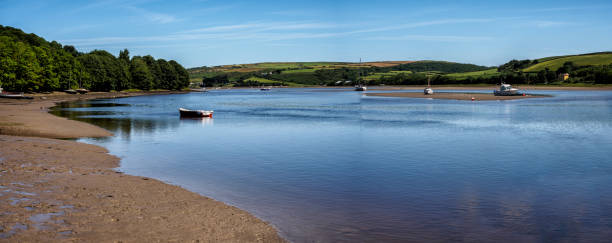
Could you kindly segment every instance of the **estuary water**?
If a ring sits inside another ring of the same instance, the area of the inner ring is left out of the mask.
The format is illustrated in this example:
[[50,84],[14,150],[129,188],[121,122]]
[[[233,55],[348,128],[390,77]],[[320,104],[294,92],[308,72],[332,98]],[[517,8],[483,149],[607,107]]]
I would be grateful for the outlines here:
[[[255,89],[215,90],[209,92],[96,100],[63,104],[54,109],[55,114],[89,122],[109,130],[116,135],[108,138],[79,140],[105,147],[122,160],[119,170],[130,174],[155,178],[241,208],[274,225],[283,237],[293,242],[371,242],[452,241],[523,242],[562,241],[608,242],[612,237],[612,91],[536,91],[554,97],[506,101],[466,101],[376,97],[339,89],[275,89],[266,92]],[[213,119],[179,119],[178,107],[215,110]]]

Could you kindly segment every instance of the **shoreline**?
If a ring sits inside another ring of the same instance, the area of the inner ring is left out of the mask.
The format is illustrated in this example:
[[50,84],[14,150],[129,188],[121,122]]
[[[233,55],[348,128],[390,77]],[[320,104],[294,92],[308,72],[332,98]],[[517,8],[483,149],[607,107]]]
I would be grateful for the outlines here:
[[21,241],[94,241],[102,239],[106,241],[197,241],[285,242],[273,226],[245,211],[187,190],[181,187],[164,183],[154,179],[124,174],[115,170],[121,160],[111,154],[103,147],[73,141],[61,140],[57,138],[104,137],[113,135],[109,131],[93,125],[56,116],[47,112],[49,108],[60,102],[91,99],[126,97],[145,95],[187,93],[182,92],[156,92],[122,93],[95,92],[84,95],[70,95],[61,93],[45,94],[35,94],[33,100],[0,100],[0,198],[2,202],[0,216],[0,240]]

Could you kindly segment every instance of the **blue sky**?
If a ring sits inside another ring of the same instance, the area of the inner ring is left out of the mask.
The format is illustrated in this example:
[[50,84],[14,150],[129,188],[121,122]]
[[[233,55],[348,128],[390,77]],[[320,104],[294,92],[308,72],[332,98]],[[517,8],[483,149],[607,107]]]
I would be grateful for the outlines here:
[[157,58],[173,59],[188,67],[273,61],[348,61],[415,60],[444,60],[485,65],[499,65],[511,59],[530,59],[548,56],[612,50],[612,2],[606,1],[374,1],[218,1],[211,0],[169,1],[138,0],[134,1],[106,0],[97,1],[56,1],[0,0],[0,24],[20,28],[29,33],[34,33],[48,40],[56,40],[63,44],[72,45],[85,52],[100,48],[115,54],[127,47],[132,55],[152,55]]

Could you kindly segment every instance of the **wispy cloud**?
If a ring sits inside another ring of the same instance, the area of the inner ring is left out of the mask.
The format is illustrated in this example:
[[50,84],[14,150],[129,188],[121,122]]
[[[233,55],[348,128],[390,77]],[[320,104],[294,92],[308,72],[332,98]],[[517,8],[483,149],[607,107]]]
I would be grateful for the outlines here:
[[[494,19],[482,18],[480,19],[448,19],[425,21],[394,25],[388,24],[383,27],[363,28],[359,24],[351,25],[343,25],[315,22],[249,22],[241,24],[210,26],[201,28],[186,30],[167,35],[136,37],[105,37],[82,39],[62,40],[66,43],[85,46],[117,44],[117,43],[185,41],[196,40],[237,40],[270,41],[331,38],[364,34],[376,32],[382,32],[395,31],[439,25],[446,25],[493,22],[500,19]],[[379,37],[379,40],[397,40],[401,39],[408,40],[457,41],[470,41],[485,40],[489,37],[436,36],[416,35],[395,35],[386,37]]]
[[530,25],[541,28],[554,27],[569,25],[570,23],[558,21],[539,20],[535,21],[530,21]]
[[320,23],[308,22],[253,22],[249,23],[231,25],[211,26],[197,29],[185,30],[178,33],[216,33],[220,32],[241,31],[261,32],[262,31],[287,30],[293,30],[316,29],[335,28],[340,26],[335,24]]
[[493,40],[493,37],[485,36],[464,36],[442,35],[403,35],[401,36],[385,36],[365,38],[367,40],[412,40],[429,41],[452,42],[465,42],[480,41],[484,41]]
[[169,14],[153,12],[142,8],[140,8],[133,6],[125,6],[125,8],[135,12],[151,22],[162,24],[165,24],[175,22],[179,20],[175,17]]
[[596,10],[596,9],[600,10],[604,8],[609,8],[612,6],[608,5],[593,5],[589,6],[574,6],[562,7],[544,8],[525,9],[524,12],[565,12],[569,11],[590,10]]
[[357,30],[349,32],[351,34],[363,33],[374,32],[381,32],[386,31],[406,29],[439,25],[463,24],[464,23],[479,23],[492,22],[498,20],[491,18],[476,18],[472,19],[446,19],[427,21],[407,23],[408,24],[389,25],[389,26]]

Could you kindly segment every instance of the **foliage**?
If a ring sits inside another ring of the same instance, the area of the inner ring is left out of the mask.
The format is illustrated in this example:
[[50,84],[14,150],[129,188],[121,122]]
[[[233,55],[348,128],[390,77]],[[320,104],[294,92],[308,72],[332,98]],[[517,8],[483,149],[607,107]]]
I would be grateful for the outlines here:
[[136,88],[147,90],[152,89],[164,89],[179,90],[189,85],[189,74],[181,65],[174,61],[156,60],[150,56],[129,58],[129,53],[127,49],[120,52],[118,58],[105,51],[95,50],[89,53],[80,53],[72,46],[63,46],[55,41],[49,42],[33,34],[27,34],[18,29],[0,25],[0,85],[7,91],[34,92],[84,88],[99,91],[121,90]]

